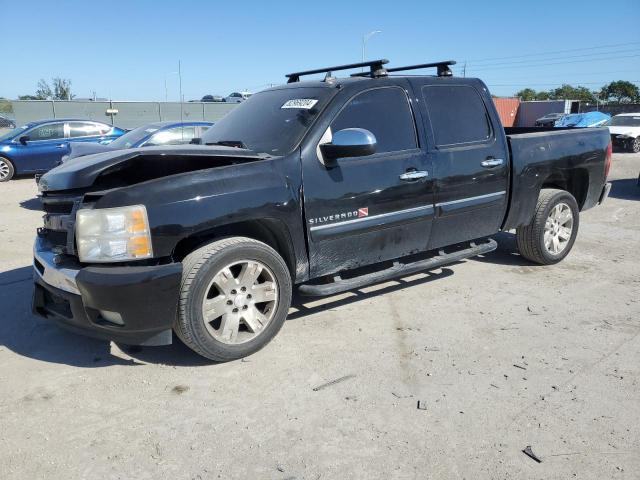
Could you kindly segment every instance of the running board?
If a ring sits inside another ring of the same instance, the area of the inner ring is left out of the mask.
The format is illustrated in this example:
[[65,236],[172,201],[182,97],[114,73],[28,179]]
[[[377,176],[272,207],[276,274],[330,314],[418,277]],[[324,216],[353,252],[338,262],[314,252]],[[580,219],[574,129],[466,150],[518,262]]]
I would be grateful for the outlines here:
[[333,282],[325,284],[303,284],[298,289],[300,294],[306,296],[325,296],[355,289],[399,277],[439,267],[496,250],[497,242],[491,238],[481,243],[471,242],[467,248],[446,254],[442,248],[437,255],[427,259],[405,264],[397,262],[389,268],[348,279],[343,279],[339,276],[335,276]]

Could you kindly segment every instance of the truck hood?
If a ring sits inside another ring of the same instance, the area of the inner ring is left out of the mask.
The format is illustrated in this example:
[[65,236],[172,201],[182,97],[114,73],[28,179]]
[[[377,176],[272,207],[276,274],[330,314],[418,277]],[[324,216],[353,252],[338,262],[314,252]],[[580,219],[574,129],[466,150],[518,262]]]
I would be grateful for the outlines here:
[[[231,147],[217,146],[184,145],[167,147],[145,147],[123,150],[108,151],[69,159],[41,177],[38,184],[39,190],[45,192],[89,188],[102,176],[110,176],[110,186],[122,186],[171,175],[249,161],[256,161],[270,156],[263,154],[258,154],[250,150]],[[120,174],[115,184],[113,177],[119,172]]]
[[614,135],[622,135],[632,137],[636,137],[640,135],[640,127],[622,126],[609,126],[610,133]]

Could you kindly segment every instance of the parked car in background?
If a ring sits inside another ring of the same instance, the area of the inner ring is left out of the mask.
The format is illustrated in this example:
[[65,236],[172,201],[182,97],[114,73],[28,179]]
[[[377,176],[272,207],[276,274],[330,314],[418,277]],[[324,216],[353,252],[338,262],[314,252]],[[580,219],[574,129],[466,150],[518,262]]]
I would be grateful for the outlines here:
[[77,143],[109,143],[122,135],[127,131],[101,122],[78,119],[52,119],[33,122],[14,129],[0,137],[0,182],[9,181],[15,174],[26,174],[46,172],[60,163],[62,157],[70,152],[70,145]]
[[72,144],[69,153],[62,158],[63,162],[70,159],[107,151],[151,146],[188,144],[195,138],[199,138],[214,123],[210,122],[180,122],[166,121],[148,124],[129,131],[117,139],[107,144],[96,143],[90,144]]
[[562,118],[555,122],[555,127],[592,127],[601,126],[610,119],[610,115],[597,111],[590,112],[575,114],[568,114],[563,116]]
[[566,114],[562,113],[549,113],[538,119],[535,122],[535,126],[542,127],[553,127],[556,121],[562,118]]
[[223,96],[217,95],[204,95],[200,101],[203,102],[224,102],[225,100]]
[[1,115],[0,116],[0,128],[8,128],[13,129],[16,127],[15,123],[11,120]]
[[230,103],[239,103],[249,98],[252,94],[249,92],[244,91],[246,92],[234,92],[232,93],[224,99],[225,102]]
[[627,150],[634,153],[640,153],[640,112],[638,113],[625,113],[613,116],[610,120],[605,123],[609,128],[613,145],[614,148]]

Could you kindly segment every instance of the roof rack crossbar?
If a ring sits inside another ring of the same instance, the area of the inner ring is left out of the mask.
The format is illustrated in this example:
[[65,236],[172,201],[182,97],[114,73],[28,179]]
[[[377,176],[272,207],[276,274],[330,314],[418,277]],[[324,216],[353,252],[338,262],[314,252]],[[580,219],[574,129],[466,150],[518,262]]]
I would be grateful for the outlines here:
[[[455,65],[457,62],[453,60],[443,61],[400,67],[388,68],[386,70],[388,73],[395,72],[412,70],[436,67],[438,76],[452,76],[452,73],[449,67],[451,65]],[[364,72],[353,74],[351,76],[368,76],[368,73]]]
[[382,66],[390,62],[386,59],[378,59],[378,60],[330,67],[298,72],[290,73],[286,75],[289,83],[299,82],[301,76],[303,76],[321,73],[329,73],[336,71],[345,70],[363,67],[369,67],[370,71],[365,74],[374,77],[384,76],[387,74],[387,70]]

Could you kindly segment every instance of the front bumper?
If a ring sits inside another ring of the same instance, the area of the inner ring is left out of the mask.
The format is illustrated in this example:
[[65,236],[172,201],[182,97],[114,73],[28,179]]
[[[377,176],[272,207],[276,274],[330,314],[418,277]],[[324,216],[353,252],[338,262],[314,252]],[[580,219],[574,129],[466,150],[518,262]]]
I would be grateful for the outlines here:
[[33,310],[35,314],[57,321],[61,326],[80,334],[127,344],[140,345],[170,345],[172,338],[171,330],[176,315],[182,271],[182,263],[153,266],[114,266],[82,267],[76,264],[56,264],[56,255],[48,249],[43,240],[38,238],[34,247],[34,281]]

